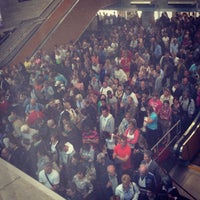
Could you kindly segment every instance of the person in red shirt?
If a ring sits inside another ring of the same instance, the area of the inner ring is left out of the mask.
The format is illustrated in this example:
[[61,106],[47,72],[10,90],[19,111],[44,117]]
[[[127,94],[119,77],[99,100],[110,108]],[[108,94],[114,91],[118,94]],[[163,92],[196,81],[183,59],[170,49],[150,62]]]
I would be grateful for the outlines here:
[[162,104],[161,100],[159,98],[157,93],[153,93],[152,97],[149,99],[148,105],[151,106],[156,113],[157,114],[159,114],[160,110],[161,110]]
[[123,135],[121,135],[119,139],[119,140],[118,144],[114,147],[113,156],[115,166],[118,173],[119,177],[124,173],[131,174],[131,167],[132,169],[131,162],[131,158],[130,160],[131,154],[131,149],[129,145],[127,143],[127,137]]

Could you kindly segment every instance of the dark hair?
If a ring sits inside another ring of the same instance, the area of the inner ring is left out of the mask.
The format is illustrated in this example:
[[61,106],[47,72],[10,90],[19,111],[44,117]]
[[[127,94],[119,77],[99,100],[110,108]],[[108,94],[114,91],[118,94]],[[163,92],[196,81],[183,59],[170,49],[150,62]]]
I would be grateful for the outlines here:
[[162,179],[162,186],[163,184],[166,188],[167,189],[172,188],[173,185],[172,182],[171,178],[168,176],[164,176]]
[[169,100],[165,100],[164,99],[163,104],[166,103],[169,105],[169,103],[170,105]]
[[107,91],[107,95],[109,95],[113,93],[111,92],[113,91],[109,90]]
[[66,189],[71,189],[74,193],[76,191],[76,187],[75,183],[71,182],[70,181],[67,185]]
[[153,154],[151,150],[145,150],[144,153],[145,154],[150,158],[154,157],[153,156]]
[[75,153],[72,157],[75,159],[80,160],[81,158],[79,153]]
[[107,106],[102,106],[101,109],[103,111],[107,111],[108,113],[108,109]]
[[135,119],[131,119],[129,122],[129,124],[133,124],[134,128],[137,128],[137,121]]
[[127,141],[127,137],[123,135],[120,135],[119,139],[125,141]]
[[148,106],[147,109],[150,113],[154,112],[154,110],[152,106]]
[[77,173],[82,174],[83,174],[84,177],[86,174],[86,168],[85,167],[81,165],[81,166],[78,167],[77,172]]

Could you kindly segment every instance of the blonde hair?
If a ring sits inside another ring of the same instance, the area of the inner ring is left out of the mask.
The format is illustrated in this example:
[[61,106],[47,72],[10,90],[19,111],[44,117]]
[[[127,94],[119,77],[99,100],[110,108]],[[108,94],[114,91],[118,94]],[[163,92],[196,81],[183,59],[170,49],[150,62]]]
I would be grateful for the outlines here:
[[122,175],[121,179],[122,183],[126,183],[130,182],[131,179],[129,175],[127,174],[123,174],[125,175]]

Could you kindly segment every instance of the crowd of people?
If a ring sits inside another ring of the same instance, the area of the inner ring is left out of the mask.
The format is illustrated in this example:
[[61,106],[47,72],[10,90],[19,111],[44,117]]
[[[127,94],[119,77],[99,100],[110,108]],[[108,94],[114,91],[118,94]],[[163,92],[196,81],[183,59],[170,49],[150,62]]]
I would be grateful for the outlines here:
[[171,19],[164,12],[159,19],[150,21],[147,27],[142,26],[142,19],[136,15],[129,20],[119,16],[99,16],[97,31],[85,33],[78,42],[56,45],[52,53],[41,49],[33,56],[20,63],[2,68],[0,72],[0,137],[1,157],[67,199],[76,200],[105,200],[109,199],[126,200],[132,200],[183,199],[174,187],[169,177],[164,174],[154,159],[151,150],[158,140],[176,123],[180,120],[183,132],[194,118],[200,106],[200,84],[199,80],[200,42],[200,18],[183,13],[175,13]]

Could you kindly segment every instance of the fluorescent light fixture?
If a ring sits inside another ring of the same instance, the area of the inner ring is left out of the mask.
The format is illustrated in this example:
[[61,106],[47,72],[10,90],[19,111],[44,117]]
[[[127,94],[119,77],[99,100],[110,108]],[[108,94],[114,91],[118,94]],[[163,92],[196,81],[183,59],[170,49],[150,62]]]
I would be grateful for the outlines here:
[[173,5],[193,5],[197,2],[193,1],[181,0],[169,0],[168,3],[168,4]]
[[153,2],[151,1],[144,1],[140,0],[142,1],[130,1],[130,4],[133,5],[139,5],[137,4],[142,5],[149,5]]

